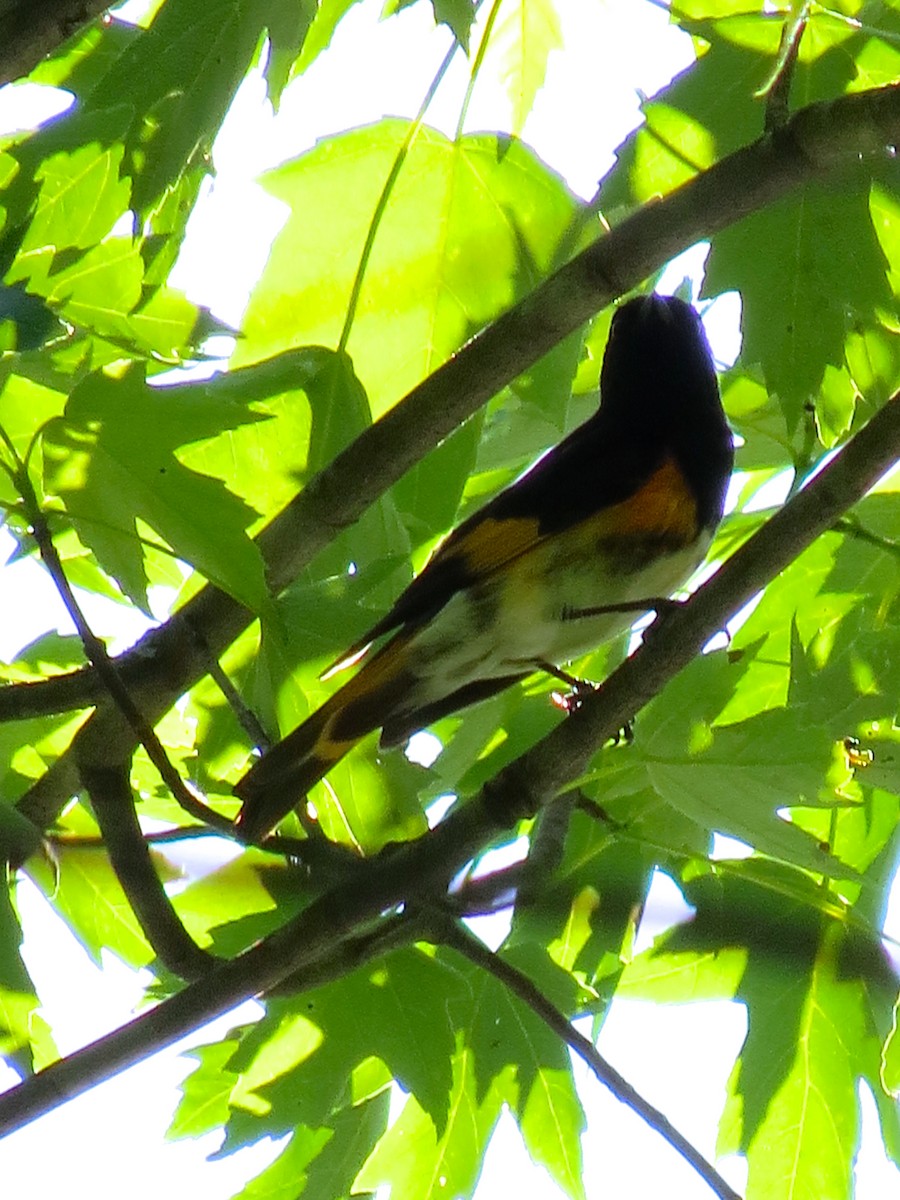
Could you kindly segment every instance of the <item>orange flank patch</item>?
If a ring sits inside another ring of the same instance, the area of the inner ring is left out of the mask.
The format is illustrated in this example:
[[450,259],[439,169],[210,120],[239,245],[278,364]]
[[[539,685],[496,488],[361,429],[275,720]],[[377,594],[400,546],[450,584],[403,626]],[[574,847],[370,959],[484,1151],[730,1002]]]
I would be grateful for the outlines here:
[[695,498],[683,474],[675,461],[669,458],[633,496],[598,515],[598,526],[611,537],[660,537],[686,543],[697,537],[697,507]]

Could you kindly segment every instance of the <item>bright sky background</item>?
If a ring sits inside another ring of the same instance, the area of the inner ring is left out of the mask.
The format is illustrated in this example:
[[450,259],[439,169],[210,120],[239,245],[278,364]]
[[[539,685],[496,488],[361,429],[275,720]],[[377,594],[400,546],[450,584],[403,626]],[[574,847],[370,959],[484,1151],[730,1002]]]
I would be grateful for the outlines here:
[[[287,90],[277,117],[267,108],[261,76],[243,85],[215,147],[216,178],[209,182],[172,282],[237,326],[250,290],[285,214],[253,181],[262,171],[309,148],[317,138],[388,115],[414,114],[449,43],[445,30],[434,31],[428,7],[420,3],[384,24],[377,20],[381,0],[365,0],[342,22],[331,48]],[[142,1064],[8,1139],[0,1157],[6,1187],[33,1195],[67,1194],[75,1187],[89,1187],[92,1200],[155,1200],[160,1195],[226,1200],[275,1155],[267,1141],[220,1162],[207,1162],[219,1137],[165,1144],[163,1136],[178,1098],[177,1085],[194,1063],[171,1050]],[[693,60],[691,44],[656,6],[636,0],[560,0],[566,54],[551,57],[547,81],[522,136],[586,198],[612,162],[612,149],[639,120],[637,87],[650,95]],[[743,1007],[719,1002],[667,1008],[617,1000],[600,1039],[600,1051],[708,1157],[714,1158],[716,1124],[732,1064],[747,1027]],[[34,890],[24,885],[19,891],[27,961],[63,1054],[127,1020],[141,1000],[140,982],[111,956],[96,970]],[[584,1142],[587,1196],[666,1196],[668,1200],[700,1200],[711,1193],[680,1157],[576,1065],[593,1132]],[[4,568],[0,590],[0,655],[6,658],[52,625],[67,629],[50,583],[33,561]],[[486,1198],[524,1190],[531,1200],[555,1200],[561,1193],[526,1157],[511,1118],[505,1118],[487,1158],[480,1194]],[[877,1200],[900,1193],[900,1174],[884,1160],[871,1098],[867,1097],[865,1146],[858,1171],[857,1200]],[[452,136],[467,79],[468,63],[459,55],[426,119]],[[489,129],[508,125],[510,108],[502,88],[484,77],[476,88],[466,128]],[[0,128],[10,129],[33,122],[48,98],[22,87],[0,89]],[[86,609],[99,632],[114,633],[113,650],[131,643],[144,627],[117,606],[91,600]],[[729,363],[738,351],[737,305],[723,299],[709,322],[716,355]],[[656,930],[645,920],[641,943],[686,909],[674,884],[660,876],[653,892],[664,921]],[[674,289],[685,274],[698,272],[703,251],[694,251],[673,266],[661,291]],[[232,1012],[189,1043],[217,1040],[241,1016]],[[719,1167],[735,1187],[744,1184],[743,1163],[736,1159]],[[0,1087],[14,1083],[13,1073],[0,1068]],[[900,937],[899,902],[891,925]]]

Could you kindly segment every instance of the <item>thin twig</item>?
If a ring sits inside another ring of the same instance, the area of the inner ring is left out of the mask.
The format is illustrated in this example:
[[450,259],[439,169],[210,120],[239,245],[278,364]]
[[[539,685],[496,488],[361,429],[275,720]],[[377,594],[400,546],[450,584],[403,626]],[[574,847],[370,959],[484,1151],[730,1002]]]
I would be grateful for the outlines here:
[[188,786],[171,763],[155,732],[123,683],[116,666],[105,645],[93,632],[83,613],[65,574],[48,526],[26,469],[15,471],[15,482],[25,505],[33,536],[45,565],[82,642],[87,657],[99,676],[109,694],[175,799],[186,812],[226,834],[232,829],[231,822],[210,808]]
[[896,556],[900,555],[900,541],[876,533],[866,528],[854,514],[848,514],[835,522],[834,529],[839,532],[873,546],[882,551]]
[[591,1041],[574,1028],[565,1015],[551,1003],[526,975],[486,947],[478,938],[462,925],[445,914],[433,913],[432,937],[457,951],[462,956],[495,978],[515,995],[577,1054],[619,1101],[629,1107],[672,1146],[697,1172],[721,1200],[742,1200],[739,1196],[700,1153],[671,1123],[665,1115],[642,1096],[597,1050]]
[[767,132],[771,132],[785,125],[789,116],[789,99],[791,84],[800,46],[807,22],[809,6],[808,0],[793,0],[790,12],[786,15],[782,30],[779,48],[773,68],[768,78],[755,94],[757,98],[766,97],[766,105],[764,126]]
[[252,745],[261,751],[267,750],[271,744],[271,739],[254,712],[245,702],[216,656],[212,653],[201,630],[191,627],[194,639],[205,661],[207,672],[216,684],[238,722],[248,737]]
[[[318,884],[331,883],[348,878],[361,864],[360,856],[350,848],[321,839],[326,849],[322,849],[318,841],[314,844],[307,838],[299,838],[278,834],[270,834],[258,849],[292,860],[300,866],[308,869],[315,877]],[[155,833],[140,831],[143,842],[149,846],[171,844],[204,838],[222,838],[220,831],[205,825],[179,827]],[[106,849],[107,843],[103,836],[77,835],[50,832],[43,837],[51,846],[85,849]],[[234,842],[234,837],[228,837],[229,844]]]
[[351,289],[343,324],[337,347],[339,353],[345,352],[355,318],[364,279],[378,230],[387,208],[389,199],[414,141],[420,129],[426,113],[459,48],[459,44],[454,38],[428,89],[416,116],[410,123],[402,143],[396,153],[374,210]]
[[[172,844],[188,840],[216,837],[221,837],[218,831],[206,826],[196,825],[180,827],[154,833],[141,832],[142,840],[149,846]],[[102,836],[78,835],[48,832],[45,836],[46,841],[52,846],[63,848],[94,849],[105,849],[106,841]]]
[[[175,973],[189,980],[205,975],[214,959],[195,944],[181,923],[154,868],[150,852],[141,834],[129,778],[131,754],[123,755],[118,763],[113,755],[101,763],[79,758],[79,774],[88,792],[107,844],[111,862],[145,935],[162,962]],[[28,516],[32,533],[46,567],[83,644],[86,655],[178,801],[188,792],[155,734],[132,699],[102,641],[94,633],[84,615],[65,574],[25,464],[19,461],[12,474]],[[11,455],[16,452],[2,431]]]
[[495,23],[503,0],[493,0],[485,22],[483,33],[473,59],[465,94],[461,104],[455,132],[455,140],[459,141],[463,134],[464,127],[477,79],[481,71]]
[[523,876],[516,895],[516,909],[528,906],[548,883],[562,861],[566,839],[575,805],[574,797],[566,793],[545,806],[538,815],[530,838],[527,856],[523,865]]

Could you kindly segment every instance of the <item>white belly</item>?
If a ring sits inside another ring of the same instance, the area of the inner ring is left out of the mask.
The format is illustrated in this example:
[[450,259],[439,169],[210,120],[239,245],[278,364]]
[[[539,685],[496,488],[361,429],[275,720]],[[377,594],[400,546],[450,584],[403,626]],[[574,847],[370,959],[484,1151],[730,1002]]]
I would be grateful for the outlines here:
[[[544,661],[558,666],[593,650],[635,622],[641,616],[640,601],[669,595],[688,578],[704,556],[710,540],[662,555],[633,569],[607,569],[603,555],[559,562],[559,546],[552,540],[478,587],[456,593],[444,608],[413,638],[409,663],[420,676],[419,703],[435,700],[473,681],[526,673]],[[639,605],[633,612],[578,616],[579,612],[632,601]]]

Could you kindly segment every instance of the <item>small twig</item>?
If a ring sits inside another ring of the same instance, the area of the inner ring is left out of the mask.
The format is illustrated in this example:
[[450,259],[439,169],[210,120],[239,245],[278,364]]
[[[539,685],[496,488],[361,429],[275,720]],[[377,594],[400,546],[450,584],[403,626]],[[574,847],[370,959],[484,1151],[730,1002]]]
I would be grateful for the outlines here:
[[836,521],[833,527],[835,531],[840,532],[871,545],[885,552],[900,556],[900,541],[878,534],[866,528],[854,514],[849,514]]
[[244,701],[216,656],[212,652],[201,630],[191,623],[190,628],[195,642],[204,660],[209,674],[218,687],[240,725],[254,746],[261,751],[267,750],[271,744],[271,740],[255,713]]
[[387,208],[389,200],[413,143],[419,132],[427,111],[459,48],[459,44],[454,39],[427,90],[416,116],[410,123],[405,136],[396,153],[378,199],[370,222],[352,286],[337,349],[339,353],[345,352],[355,319],[364,280],[370,260],[376,236]]
[[450,917],[433,913],[432,931],[436,938],[491,975],[511,991],[577,1054],[619,1101],[629,1107],[668,1142],[697,1172],[721,1200],[741,1200],[740,1194],[733,1190],[714,1168],[686,1138],[610,1064],[601,1056],[591,1041],[574,1028],[564,1014],[551,1003],[526,975],[486,947],[475,935]]
[[465,94],[461,104],[456,126],[454,140],[458,143],[463,136],[464,128],[476,82],[481,71],[501,4],[501,0],[493,0],[484,24],[482,36],[473,58]]
[[766,132],[772,132],[784,126],[789,118],[789,94],[801,41],[807,22],[809,5],[807,0],[793,0],[790,11],[787,15],[783,24],[780,43],[775,63],[767,79],[755,94],[756,98],[766,98],[766,105],[764,125]]
[[176,800],[186,812],[226,834],[232,830],[231,822],[210,808],[192,791],[174,768],[154,731],[133,700],[104,644],[92,631],[71,588],[58,555],[47,523],[26,469],[21,465],[12,474],[26,509],[32,533],[43,561],[83,644],[85,653],[110,695]]
[[524,877],[526,864],[524,860],[492,872],[468,878],[456,889],[448,894],[445,900],[447,907],[460,917],[487,915],[511,906]]
[[[148,833],[141,829],[141,838],[149,846],[178,843],[182,841],[221,836],[218,831],[209,827],[197,825],[180,827],[155,833]],[[106,848],[106,840],[101,836],[61,834],[50,832],[44,835],[46,841],[52,845],[60,848],[101,849]]]
[[106,693],[95,670],[91,666],[83,666],[73,671],[40,679],[9,683],[0,686],[0,723],[69,712],[94,705]]
[[[578,790],[569,794],[573,796],[575,805],[578,809],[583,812],[591,819],[599,822],[608,827],[610,832],[618,834],[627,831],[626,825],[612,817],[599,802],[590,797],[582,790]],[[644,838],[634,838],[635,844],[648,844]],[[663,847],[664,851],[669,852],[670,847]]]
[[531,904],[555,873],[562,861],[566,839],[575,805],[574,798],[571,794],[563,794],[543,808],[536,819],[523,869],[523,874],[516,898],[516,909]]

